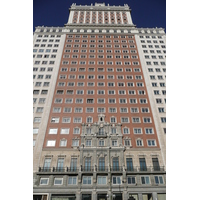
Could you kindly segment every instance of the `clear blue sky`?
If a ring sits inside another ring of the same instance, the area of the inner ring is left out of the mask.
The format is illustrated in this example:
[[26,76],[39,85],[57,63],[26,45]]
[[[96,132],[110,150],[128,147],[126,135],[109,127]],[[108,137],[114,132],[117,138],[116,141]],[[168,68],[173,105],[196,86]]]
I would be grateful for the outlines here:
[[94,0],[96,1],[80,0],[33,0],[33,31],[35,31],[35,27],[44,25],[45,26],[58,26],[62,27],[67,23],[69,14],[69,9],[72,3],[76,3],[78,5],[89,5],[96,2],[99,3],[105,2],[107,6],[107,4],[114,5],[118,6],[119,5],[123,6],[124,4],[128,4],[132,10],[131,13],[132,19],[134,24],[139,28],[141,27],[148,28],[162,27],[166,30],[166,0],[132,0],[118,1],[114,0],[106,1],[100,1]]

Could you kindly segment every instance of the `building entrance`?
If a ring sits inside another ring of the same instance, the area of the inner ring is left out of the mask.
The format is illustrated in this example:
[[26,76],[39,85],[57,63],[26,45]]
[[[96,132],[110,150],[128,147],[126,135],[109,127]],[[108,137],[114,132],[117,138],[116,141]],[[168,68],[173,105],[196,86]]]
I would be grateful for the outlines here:
[[97,196],[97,200],[107,200],[107,196],[106,195],[108,194],[98,194]]
[[122,198],[122,194],[120,193],[114,193],[113,195],[115,196],[114,200],[124,200]]

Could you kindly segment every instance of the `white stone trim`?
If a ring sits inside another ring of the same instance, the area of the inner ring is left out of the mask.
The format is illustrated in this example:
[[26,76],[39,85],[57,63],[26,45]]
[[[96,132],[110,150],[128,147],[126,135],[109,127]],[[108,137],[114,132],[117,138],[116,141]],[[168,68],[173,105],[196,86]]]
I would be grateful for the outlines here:
[[69,25],[70,23],[71,25],[72,21],[74,15],[74,11],[71,11],[70,14],[68,22]]
[[124,24],[123,17],[122,16],[122,12],[120,12],[121,19],[121,23]]
[[130,13],[131,12],[126,12],[127,17],[128,21],[128,24],[133,24],[132,19]]

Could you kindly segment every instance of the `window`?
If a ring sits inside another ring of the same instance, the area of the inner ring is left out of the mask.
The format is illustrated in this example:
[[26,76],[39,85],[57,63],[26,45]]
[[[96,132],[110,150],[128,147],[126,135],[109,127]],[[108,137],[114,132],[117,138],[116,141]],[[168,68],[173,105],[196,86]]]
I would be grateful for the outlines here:
[[113,176],[112,178],[112,182],[114,185],[119,184],[121,184],[121,176]]
[[99,146],[104,146],[104,140],[99,140]]
[[59,117],[52,117],[51,119],[51,123],[59,123]]
[[144,184],[150,184],[150,180],[149,176],[142,176],[141,179],[141,183]]
[[166,117],[161,117],[161,121],[162,123],[166,123]]
[[132,120],[133,123],[140,123],[140,118],[138,117],[133,117]]
[[82,118],[80,117],[74,117],[74,118],[73,122],[76,123],[81,123],[82,122]]
[[76,99],[76,103],[78,104],[82,104],[83,103],[83,99]]
[[164,113],[164,108],[158,108],[159,113]]
[[91,185],[92,183],[92,177],[90,176],[83,176],[83,183],[84,185],[87,184]]
[[61,139],[63,140],[60,140],[60,144],[61,148],[62,146],[66,146],[67,145],[67,141],[65,139]]
[[61,110],[62,109],[58,107],[54,107],[53,109],[53,113],[59,113]]
[[138,113],[139,111],[139,109],[137,108],[131,108],[131,113]]
[[86,140],[86,144],[87,148],[89,146],[91,146],[92,142],[91,140]]
[[126,134],[130,134],[129,129],[130,128],[123,128],[123,133]]
[[156,146],[156,141],[154,140],[147,140],[147,145],[150,146]]
[[40,185],[48,185],[49,179],[50,178],[41,178],[40,181]]
[[87,99],[87,103],[94,103],[94,99]]
[[124,123],[129,123],[129,118],[127,117],[121,117],[121,122]]
[[62,119],[62,123],[70,123],[71,122],[71,118],[69,117],[63,117]]
[[140,171],[147,171],[146,163],[145,158],[139,158],[140,167]]
[[33,128],[33,134],[38,134],[39,129],[37,128]]
[[137,139],[136,141],[136,145],[139,146],[143,146],[143,141],[141,139]]
[[42,107],[37,107],[36,113],[37,112],[38,113],[42,113],[44,108]]
[[76,185],[77,183],[77,177],[70,177],[72,176],[68,177],[68,185]]
[[56,141],[54,140],[47,140],[47,147],[51,147],[55,146]]
[[105,99],[97,99],[97,101],[99,104],[104,103],[105,103]]
[[40,123],[41,121],[41,117],[35,117],[34,119],[34,123]]
[[131,146],[131,141],[127,139],[124,140],[124,145],[127,146]]
[[118,141],[116,140],[112,140],[112,146],[117,146],[118,145]]
[[105,176],[98,176],[97,179],[97,184],[100,185],[106,185],[107,183],[107,177]]
[[155,182],[157,184],[164,184],[163,179],[163,177],[161,176],[154,176]]
[[159,90],[154,90],[154,95],[159,95]]
[[62,185],[63,183],[63,178],[55,178],[54,181],[54,185]]
[[143,120],[144,123],[151,123],[151,118],[149,117],[144,117]]
[[137,103],[137,99],[129,99],[130,104],[136,104]]
[[141,112],[144,113],[149,113],[149,108],[141,108]]
[[140,128],[134,128],[133,130],[134,134],[142,134],[142,129]]
[[73,108],[65,107],[63,111],[65,113],[71,113],[72,109]]
[[74,128],[73,133],[74,134],[80,134],[80,129],[78,128]]
[[49,130],[49,134],[57,134],[57,128],[52,129],[54,128],[50,128]]
[[93,118],[91,117],[87,117],[86,122],[88,123],[92,123],[93,122]]
[[127,99],[119,99],[119,103],[122,104],[123,104],[127,103]]
[[161,102],[162,104],[162,99],[156,99],[156,103],[160,104]]
[[84,108],[74,108],[74,113],[82,113],[83,109]]
[[145,133],[148,134],[153,134],[153,128],[145,128]]
[[69,134],[69,128],[61,128],[61,130],[60,134]]
[[72,146],[79,146],[79,140],[74,139],[73,141],[72,139]]
[[100,113],[104,113],[105,112],[105,108],[97,108],[97,112]]
[[86,108],[86,112],[89,113],[93,113],[94,112],[94,108]]
[[128,176],[127,179],[127,183],[130,184],[136,184],[136,178],[133,176]]
[[108,99],[108,101],[111,105],[112,104],[116,103],[116,99]]
[[126,94],[126,90],[118,90],[118,94],[121,95],[125,95]]

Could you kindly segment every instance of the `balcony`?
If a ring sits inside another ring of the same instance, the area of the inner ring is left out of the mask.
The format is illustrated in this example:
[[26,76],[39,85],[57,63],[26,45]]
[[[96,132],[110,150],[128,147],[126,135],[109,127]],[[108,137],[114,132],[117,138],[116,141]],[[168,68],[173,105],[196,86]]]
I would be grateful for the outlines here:
[[97,172],[108,172],[108,167],[102,166],[97,166],[96,169]]
[[67,167],[66,171],[69,172],[78,172],[79,168],[77,167]]
[[66,168],[60,167],[53,167],[53,172],[65,172],[66,170]]
[[51,172],[52,169],[49,167],[39,167],[39,170],[37,171],[42,172]]
[[137,172],[137,168],[132,167],[134,166],[128,166],[130,167],[126,167],[126,171],[129,172]]
[[96,135],[98,137],[107,137],[107,133],[105,132],[97,132]]
[[164,166],[153,166],[152,169],[152,171],[157,172],[164,172],[165,170]]
[[84,172],[93,172],[94,171],[94,167],[88,166],[87,167],[83,166],[85,167],[81,166],[81,171]]
[[66,172],[64,173],[69,172],[78,172],[79,168],[75,167],[54,167],[52,168],[48,167],[50,168],[44,167],[39,167],[38,173],[39,172],[64,172],[62,173]]
[[119,166],[113,166],[109,169],[111,169],[111,172],[122,172],[123,171],[123,167]]

